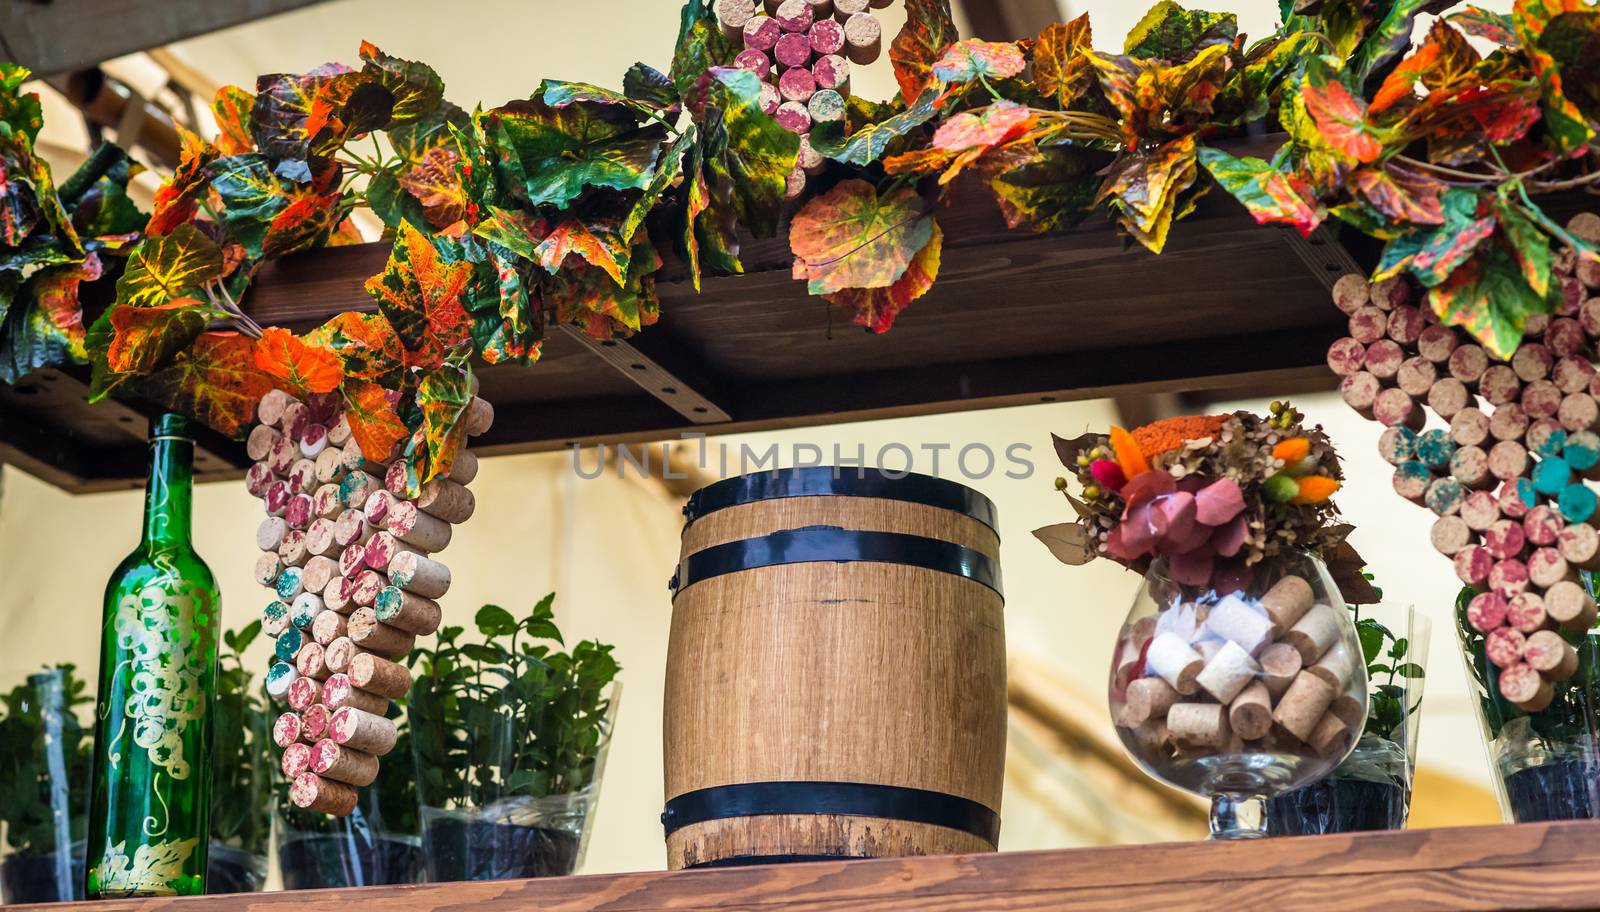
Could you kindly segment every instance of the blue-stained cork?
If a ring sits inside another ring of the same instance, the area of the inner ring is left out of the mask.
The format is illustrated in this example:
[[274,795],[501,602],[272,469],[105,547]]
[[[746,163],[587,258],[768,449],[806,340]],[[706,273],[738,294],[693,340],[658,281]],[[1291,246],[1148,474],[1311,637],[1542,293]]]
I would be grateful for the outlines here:
[[271,637],[276,637],[284,631],[289,625],[289,606],[282,601],[275,600],[267,605],[263,611],[263,631]]
[[1540,460],[1535,467],[1532,476],[1534,488],[1540,493],[1552,497],[1560,495],[1570,484],[1572,477],[1572,471],[1565,459],[1555,456],[1549,456]]
[[1418,460],[1433,468],[1442,468],[1448,466],[1451,457],[1456,450],[1456,445],[1447,431],[1440,429],[1432,429],[1416,437],[1415,448]]
[[293,626],[303,629],[310,629],[315,617],[320,608],[319,600],[303,594],[293,602],[290,612],[290,619]]
[[1562,516],[1570,523],[1583,523],[1592,517],[1596,511],[1597,501],[1595,493],[1585,485],[1580,483],[1567,486],[1561,493],[1558,504]]
[[284,662],[275,662],[266,673],[264,681],[264,688],[270,697],[280,698],[286,695],[292,682],[298,677],[297,669],[291,664]]
[[1571,468],[1580,472],[1586,471],[1600,462],[1600,435],[1585,431],[1571,435],[1562,454]]
[[1536,506],[1538,501],[1538,496],[1534,485],[1531,479],[1524,477],[1517,480],[1516,490],[1519,497],[1525,505],[1529,508]]
[[280,599],[287,601],[296,597],[302,590],[303,571],[296,567],[287,567],[282,572],[276,583],[276,592]]
[[276,638],[274,653],[279,660],[292,663],[294,659],[304,642],[304,635],[300,629],[293,627],[288,627]]
[[1380,454],[1390,465],[1399,465],[1416,457],[1417,453],[1417,433],[1404,425],[1385,429],[1379,440]]
[[1443,478],[1433,481],[1427,491],[1425,501],[1428,508],[1438,515],[1447,515],[1458,512],[1465,495],[1464,487],[1453,478]]
[[1567,432],[1563,429],[1555,429],[1540,441],[1534,452],[1541,457],[1553,457],[1560,456],[1567,443]]

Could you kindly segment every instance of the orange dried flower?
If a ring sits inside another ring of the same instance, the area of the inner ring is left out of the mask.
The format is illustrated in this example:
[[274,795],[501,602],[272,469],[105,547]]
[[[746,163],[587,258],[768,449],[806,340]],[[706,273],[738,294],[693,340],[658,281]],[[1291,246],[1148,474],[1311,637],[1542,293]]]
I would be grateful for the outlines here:
[[1136,429],[1131,433],[1144,457],[1152,458],[1179,448],[1187,441],[1215,436],[1229,419],[1228,415],[1209,416],[1182,416],[1161,420]]
[[1309,505],[1319,504],[1328,500],[1341,486],[1340,482],[1332,478],[1324,476],[1306,476],[1298,480],[1298,494],[1291,501],[1296,504]]
[[1310,453],[1311,444],[1309,439],[1305,437],[1297,437],[1283,440],[1272,448],[1272,457],[1281,460],[1288,466],[1293,466],[1306,458]]
[[1126,478],[1131,479],[1150,470],[1150,466],[1134,436],[1121,427],[1111,426],[1109,437],[1116,459]]

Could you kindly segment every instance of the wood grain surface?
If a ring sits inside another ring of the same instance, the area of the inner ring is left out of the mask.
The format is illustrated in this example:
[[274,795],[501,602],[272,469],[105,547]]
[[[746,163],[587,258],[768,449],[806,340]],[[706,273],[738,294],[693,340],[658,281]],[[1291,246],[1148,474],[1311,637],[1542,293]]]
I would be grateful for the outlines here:
[[1251,843],[1180,843],[1077,850],[917,858],[549,879],[11,907],[36,912],[369,912],[691,912],[697,910],[764,912],[1022,912],[1032,910],[1206,912],[1261,909],[1300,912],[1428,912],[1439,910],[1498,912],[1600,908],[1600,822],[1573,822],[1292,838]]

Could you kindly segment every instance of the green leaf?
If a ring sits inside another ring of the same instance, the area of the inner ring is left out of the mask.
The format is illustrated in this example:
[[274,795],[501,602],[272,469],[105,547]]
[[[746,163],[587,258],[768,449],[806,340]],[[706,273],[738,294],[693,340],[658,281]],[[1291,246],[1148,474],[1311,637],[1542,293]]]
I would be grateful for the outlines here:
[[415,226],[429,226],[427,215],[421,203],[411,194],[402,188],[395,173],[385,170],[374,175],[368,183],[366,194],[367,201],[374,214],[389,228],[397,230],[402,223],[409,223]]
[[463,305],[462,297],[474,270],[472,264],[464,262],[447,262],[427,237],[408,224],[403,224],[397,236],[384,272],[368,280],[365,289],[392,325],[406,351],[406,365],[430,369],[441,364],[450,351],[470,338],[470,322]]
[[1497,219],[1485,212],[1480,216],[1481,205],[1479,195],[1470,189],[1452,188],[1441,194],[1440,200],[1445,222],[1440,227],[1421,226],[1398,236],[1388,243],[1373,277],[1374,281],[1390,278],[1408,269],[1426,286],[1431,288],[1442,283],[1478,249],[1479,244],[1493,234]]
[[1600,119],[1600,10],[1592,8],[1569,10],[1552,17],[1538,39],[1538,49],[1550,55],[1558,69],[1563,92],[1591,124]]
[[480,632],[487,636],[509,636],[517,630],[517,621],[509,612],[499,606],[491,605],[485,605],[475,614],[474,622]]
[[1397,59],[1410,48],[1416,19],[1433,0],[1391,0],[1381,19],[1366,33],[1350,62],[1350,67],[1359,85]]
[[466,438],[466,429],[461,419],[472,399],[470,370],[465,363],[459,364],[448,362],[424,374],[418,383],[414,399],[422,419],[421,427],[414,433],[406,451],[407,462],[416,470],[418,484],[424,484],[449,471]]
[[376,80],[392,97],[389,114],[384,124],[414,122],[439,112],[444,104],[444,82],[428,65],[389,56],[369,42],[363,41],[358,54],[364,62],[365,75]]
[[1398,666],[1394,671],[1398,676],[1413,679],[1425,677],[1425,669],[1420,665],[1413,663],[1407,663]]
[[1092,213],[1100,182],[1099,172],[1109,161],[1110,155],[1075,146],[1059,145],[1036,147],[1024,144],[999,149],[984,160],[981,170],[1011,229],[1023,227],[1036,232],[1063,230],[1076,225]]
[[752,71],[733,68],[716,68],[698,82],[686,101],[704,136],[705,164],[711,174],[731,188],[734,207],[740,220],[757,237],[769,237],[777,231],[784,203],[787,178],[795,166],[801,141],[761,109],[760,80]]
[[931,87],[937,88],[937,80],[932,73],[932,67],[947,47],[960,39],[952,14],[949,0],[906,0],[906,23],[891,45],[889,56],[902,99],[909,106]]
[[656,108],[667,108],[677,103],[678,97],[674,83],[667,75],[643,63],[635,63],[625,74],[623,80],[623,93],[633,100],[642,102]]
[[192,225],[185,223],[168,235],[148,238],[130,253],[124,274],[117,284],[117,302],[136,307],[159,306],[196,291],[207,282],[221,277],[224,269],[222,254],[218,246]]
[[842,163],[865,167],[889,154],[895,143],[931,120],[937,113],[935,102],[939,94],[936,89],[929,89],[922,94],[911,107],[876,123],[869,123],[846,137],[846,121],[825,122],[815,125],[810,135],[813,150],[826,157]]
[[1198,158],[1218,183],[1241,203],[1260,224],[1280,223],[1295,226],[1303,237],[1308,237],[1325,218],[1325,213],[1310,187],[1293,174],[1280,171],[1264,160],[1251,157],[1237,158],[1215,148],[1205,147],[1198,150]]
[[1496,210],[1499,226],[1519,266],[1522,277],[1532,291],[1542,297],[1550,293],[1553,256],[1550,239],[1533,220],[1524,215],[1517,207],[1501,198]]
[[1231,13],[1214,13],[1197,10],[1186,10],[1173,0],[1163,0],[1148,11],[1126,36],[1123,54],[1138,58],[1157,58],[1175,62],[1188,60],[1205,47],[1215,44],[1231,44],[1237,34],[1237,17]]
[[531,204],[567,207],[589,186],[618,190],[638,190],[648,187],[665,132],[658,124],[638,125],[635,112],[627,108],[591,102],[575,102],[556,108],[538,100],[515,101],[482,115],[486,135],[503,138],[510,146],[497,152],[514,156],[524,178],[521,190]]
[[1551,297],[1537,295],[1523,279],[1516,261],[1499,245],[1489,245],[1454,270],[1446,280],[1430,290],[1430,304],[1444,323],[1463,327],[1472,335],[1496,358],[1509,361],[1522,341],[1526,319],[1534,314],[1546,314],[1555,310]]
[[[1565,0],[1518,0],[1513,5],[1511,16],[1513,27],[1541,88],[1544,122],[1553,145],[1558,151],[1569,152],[1580,148],[1594,138],[1595,133],[1582,112],[1566,94],[1561,67],[1551,50],[1543,46],[1543,34],[1552,21],[1571,9],[1573,5]],[[1553,47],[1567,52],[1574,44],[1569,38],[1553,42]]]
[[1357,631],[1363,653],[1363,661],[1365,665],[1371,666],[1376,658],[1380,654],[1385,639],[1386,629],[1380,624],[1370,619],[1365,619],[1357,623]]
[[709,68],[730,66],[737,53],[737,48],[720,30],[710,0],[686,0],[680,14],[680,29],[669,73],[678,97],[687,97],[690,89]]
[[22,93],[19,88],[33,75],[28,68],[14,63],[0,61],[0,123],[6,127],[8,132],[23,136],[30,147],[37,141],[37,136],[43,125],[42,108],[39,96],[35,93]]
[[13,308],[0,327],[0,381],[13,384],[28,374],[43,368],[58,368],[87,363],[83,309],[79,299],[80,283],[97,280],[102,272],[98,256],[91,253],[85,263],[55,267],[33,274],[23,289],[31,299],[30,306]]

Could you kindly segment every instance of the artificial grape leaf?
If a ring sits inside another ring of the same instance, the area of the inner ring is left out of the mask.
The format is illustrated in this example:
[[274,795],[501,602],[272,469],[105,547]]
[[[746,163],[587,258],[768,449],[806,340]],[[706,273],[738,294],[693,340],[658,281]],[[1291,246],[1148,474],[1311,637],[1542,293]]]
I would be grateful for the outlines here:
[[665,130],[653,123],[641,127],[631,109],[589,102],[574,102],[558,109],[538,100],[513,101],[484,115],[485,134],[504,137],[511,147],[496,151],[513,155],[523,174],[522,192],[531,204],[566,207],[589,186],[632,191],[648,186]]
[[1562,88],[1566,95],[1591,123],[1600,121],[1600,9],[1585,7],[1580,10],[1570,10],[1554,16],[1545,27],[1538,40],[1538,48],[1552,57],[1559,70]]
[[[325,111],[318,112],[318,121],[312,122],[313,110],[317,106],[319,97],[340,76],[352,73],[350,68],[331,62],[304,74],[269,74],[258,77],[255,100],[251,110],[250,129],[256,147],[262,154],[275,161],[282,159],[305,159],[311,156],[314,138],[320,130],[319,123],[326,121],[330,115]],[[330,100],[323,98],[324,105],[332,105]]]
[[1515,261],[1499,246],[1489,245],[1454,270],[1446,280],[1429,291],[1429,301],[1435,312],[1446,325],[1461,326],[1498,359],[1509,360],[1523,340],[1526,319],[1531,315],[1551,313],[1551,299],[1535,293],[1523,280]]
[[1518,49],[1520,44],[1509,15],[1489,11],[1474,5],[1470,5],[1445,17],[1450,22],[1469,34],[1510,50]]
[[942,232],[935,221],[929,241],[913,258],[903,274],[891,286],[878,288],[848,288],[825,296],[832,303],[856,309],[854,322],[874,333],[883,333],[889,330],[899,313],[929,290],[937,279],[942,257]]
[[1178,207],[1181,197],[1194,183],[1198,170],[1195,135],[1189,134],[1146,152],[1126,152],[1113,162],[1096,202],[1110,201],[1120,226],[1152,252],[1159,253],[1163,249],[1171,226],[1184,212]]
[[61,195],[63,202],[71,206],[71,222],[78,235],[85,238],[86,249],[101,249],[119,253],[140,237],[148,219],[128,194],[129,181],[145,169],[114,145],[105,144],[63,184]]
[[621,225],[620,236],[623,245],[631,244],[634,235],[653,211],[655,211],[667,193],[683,182],[685,156],[698,142],[698,129],[692,123],[686,125],[680,135],[664,152],[654,172],[651,182],[633,202]]
[[891,176],[920,175],[946,172],[966,153],[928,148],[914,150],[886,157],[883,161],[885,173]]
[[6,247],[17,248],[32,234],[43,218],[32,186],[20,175],[13,173],[4,160],[0,158],[0,240]]
[[629,107],[647,116],[657,111],[655,106],[635,100],[624,93],[587,83],[545,79],[533,93],[533,97],[541,99],[547,105],[558,108],[577,102],[588,102]]
[[308,194],[299,196],[275,216],[267,227],[262,244],[263,255],[268,258],[275,258],[315,246],[329,238],[336,225],[348,214],[348,207],[342,205],[343,197],[339,192],[326,194]]
[[351,428],[352,437],[369,460],[382,463],[387,462],[393,457],[396,445],[408,436],[409,430],[396,412],[400,393],[391,391],[378,383],[364,380],[351,380],[344,384],[345,415]]
[[550,227],[545,219],[522,210],[510,210],[491,207],[491,215],[483,220],[474,230],[475,236],[499,245],[511,252],[528,260],[537,260],[536,250],[549,233]]
[[701,149],[695,145],[686,154],[685,168],[687,176],[682,233],[684,245],[694,282],[698,285],[702,271],[713,271],[725,274],[743,274],[743,267],[739,257],[739,244],[736,231],[737,221],[730,189],[720,183],[714,187],[703,166]]
[[939,94],[936,89],[929,89],[922,94],[911,107],[877,122],[869,122],[846,136],[847,121],[826,122],[815,125],[810,135],[811,148],[819,154],[836,161],[864,167],[885,156],[896,142],[934,118]]
[[420,203],[428,223],[437,228],[444,228],[467,217],[469,206],[476,207],[469,198],[460,171],[462,159],[459,153],[447,144],[431,148],[416,165],[402,173],[398,178],[398,184]]
[[194,298],[178,298],[167,304],[149,307],[113,306],[109,312],[109,323],[113,334],[105,353],[107,368],[114,373],[148,373],[189,347],[204,329],[213,314],[209,307]]
[[444,103],[444,83],[435,71],[425,64],[391,57],[369,42],[363,40],[358,53],[364,64],[364,72],[384,88],[392,98],[389,115],[385,123],[405,123],[419,120],[440,110]]
[[906,0],[906,23],[891,45],[889,55],[902,98],[907,105],[914,105],[927,88],[937,87],[938,81],[931,69],[947,47],[960,39],[950,8],[949,0]]
[[1037,38],[1033,51],[1033,75],[1035,88],[1054,102],[1058,108],[1066,109],[1081,97],[1095,82],[1094,70],[1084,52],[1092,48],[1092,35],[1088,13],[1084,13],[1068,23],[1055,23],[1044,29]]
[[229,85],[218,89],[211,108],[219,131],[216,147],[223,156],[238,155],[254,151],[255,143],[250,131],[250,123],[255,97],[242,87]]
[[256,367],[274,381],[281,388],[300,398],[313,393],[327,393],[339,388],[343,380],[343,371],[340,357],[331,349],[303,339],[280,327],[267,327],[256,344],[254,355]]
[[189,222],[195,215],[200,199],[205,195],[209,168],[218,155],[217,149],[181,126],[177,126],[181,142],[179,163],[171,178],[164,182],[155,195],[152,214],[144,232],[152,236],[171,234],[179,225]]
[[1447,188],[1435,179],[1390,168],[1368,166],[1357,169],[1351,176],[1354,191],[1375,210],[1394,222],[1421,225],[1441,225],[1445,220],[1439,195]]
[[1393,277],[1408,269],[1427,287],[1438,286],[1453,274],[1459,266],[1476,252],[1480,244],[1494,233],[1497,221],[1475,191],[1453,187],[1440,195],[1444,223],[1437,227],[1421,226],[1390,240],[1372,279],[1377,281]]
[[464,262],[446,263],[428,238],[409,224],[401,225],[384,272],[369,279],[364,286],[393,326],[405,350],[405,364],[427,369],[441,364],[452,349],[469,339],[471,324],[461,299],[473,272],[472,264]]
[[472,399],[470,370],[464,360],[461,364],[447,363],[422,375],[418,383],[414,399],[421,416],[421,425],[412,436],[406,448],[407,461],[416,473],[418,484],[425,484],[437,476],[448,473],[466,438],[466,428],[461,419]]
[[1551,52],[1542,46],[1543,32],[1562,13],[1582,12],[1589,8],[1582,0],[1515,0],[1511,15],[1513,28],[1541,88],[1544,124],[1555,148],[1562,152],[1573,151],[1588,143],[1596,135],[1583,114],[1565,93],[1560,65]]
[[1029,143],[1017,143],[996,151],[984,159],[981,171],[1009,226],[1040,232],[1060,230],[1074,226],[1092,213],[1100,181],[1098,173],[1110,160],[1109,154],[1070,145],[1035,146]]
[[669,72],[669,77],[679,98],[686,97],[691,87],[711,68],[730,66],[739,49],[721,32],[710,0],[686,0],[680,14],[680,28]]
[[1237,17],[1231,13],[1214,13],[1198,10],[1187,10],[1172,0],[1163,0],[1148,11],[1126,36],[1123,53],[1134,58],[1156,58],[1173,62],[1184,62],[1203,49],[1213,45],[1231,45],[1237,34]]
[[148,238],[130,253],[124,274],[117,284],[117,302],[136,307],[158,306],[187,295],[206,283],[223,275],[223,259],[221,249],[191,224],[183,224],[167,236]]
[[1382,17],[1368,28],[1350,60],[1349,65],[1358,86],[1374,74],[1381,73],[1384,68],[1410,48],[1417,16],[1426,10],[1432,0],[1393,0],[1385,5]]
[[1307,111],[1326,142],[1335,151],[1354,163],[1371,163],[1384,152],[1384,146],[1375,127],[1367,121],[1367,104],[1350,90],[1333,66],[1323,62],[1326,58],[1317,58],[1307,69],[1307,78],[1300,90]]
[[810,294],[827,294],[849,288],[885,288],[899,280],[918,251],[926,247],[934,229],[933,217],[917,193],[907,186],[881,197],[869,182],[851,178],[809,201],[791,221],[790,246],[796,258],[796,278],[806,278]]
[[769,237],[777,231],[784,201],[788,175],[796,167],[800,138],[786,130],[761,108],[760,79],[751,71],[735,68],[714,68],[694,85],[685,102],[704,136],[705,166],[713,177],[731,188],[732,200],[740,220],[757,237]]
[[172,363],[155,371],[137,383],[138,390],[171,410],[191,416],[215,430],[231,437],[237,437],[253,420],[257,403],[273,386],[269,377],[256,368],[253,355],[254,341],[235,332],[206,332],[200,334],[186,351],[179,353]]
[[292,204],[290,189],[274,172],[271,164],[264,155],[248,153],[215,160],[208,168],[212,189],[223,204],[222,220],[232,238],[243,245],[251,259],[261,259],[266,235],[275,218]]
[[942,123],[932,140],[932,152],[958,153],[946,166],[939,180],[941,185],[949,183],[966,167],[997,147],[1022,137],[1038,123],[1038,116],[1031,108],[1006,100],[1000,100],[978,110],[959,113]]
[[397,156],[409,166],[413,166],[423,158],[429,150],[450,141],[453,130],[464,130],[471,125],[472,117],[458,106],[446,101],[437,109],[414,120],[391,124],[384,132]]
[[618,333],[628,335],[656,322],[659,317],[659,300],[655,294],[654,274],[663,262],[651,244],[647,233],[638,233],[630,255],[630,271],[621,290],[606,272],[580,261],[545,280],[546,301],[554,307],[558,320],[581,327],[592,338],[607,339]]
[[97,280],[103,271],[98,256],[90,252],[82,263],[52,267],[34,274],[23,288],[32,297],[31,306],[15,307],[6,315],[0,340],[0,382],[14,384],[29,373],[47,367],[63,367],[87,362],[82,305],[79,298],[79,284]]
[[41,101],[37,93],[22,93],[19,88],[33,76],[28,67],[0,60],[0,123],[8,127],[10,132],[24,136],[30,148],[35,142],[43,124]]
[[621,237],[619,227],[615,220],[596,219],[588,222],[575,216],[571,216],[556,225],[534,251],[534,259],[550,273],[560,270],[570,254],[576,254],[589,263],[602,269],[620,286],[624,284],[629,262],[629,249]]
[[1309,32],[1294,32],[1264,40],[1251,47],[1245,56],[1243,66],[1236,69],[1228,78],[1212,105],[1214,123],[1231,125],[1247,124],[1265,117],[1273,110],[1275,98],[1289,78],[1298,73],[1307,58],[1319,49],[1319,36]]
[[382,171],[372,177],[367,186],[365,194],[367,205],[385,226],[391,229],[398,229],[401,224],[408,223],[414,226],[429,226],[429,221],[420,201],[400,186],[398,178],[394,172]]
[[931,68],[932,75],[941,82],[961,84],[981,79],[1004,79],[1019,74],[1026,66],[1026,60],[1018,44],[1007,42],[991,42],[975,38],[959,41],[946,48]]
[[334,317],[310,334],[309,341],[311,345],[334,352],[340,360],[342,373],[348,385],[350,381],[371,381],[381,384],[396,384],[403,368],[404,350],[392,324],[382,315],[345,312]]
[[643,63],[635,63],[623,76],[623,92],[627,97],[659,109],[671,107],[679,101],[676,89],[670,77]]
[[1220,186],[1236,198],[1260,224],[1279,223],[1293,226],[1307,238],[1325,218],[1325,213],[1310,187],[1295,175],[1278,169],[1262,159],[1251,157],[1237,158],[1215,148],[1205,147],[1198,150],[1198,157]]
[[[312,159],[332,156],[350,139],[387,127],[392,122],[395,98],[372,69],[339,73],[317,86],[304,127],[309,137],[306,155],[292,160],[303,163]],[[279,162],[280,171],[286,162]]]
[[545,331],[543,310],[537,297],[537,288],[531,288],[509,252],[491,244],[490,249],[491,263],[495,269],[500,299],[497,313],[474,315],[474,340],[485,361],[494,364],[516,361],[528,362],[538,359]]
[[1542,298],[1550,293],[1553,256],[1549,239],[1536,223],[1508,201],[1501,199],[1497,203],[1496,213],[1499,226],[1525,283],[1534,293]]
[[1377,114],[1414,95],[1414,88],[1419,82],[1432,92],[1457,88],[1465,80],[1474,79],[1474,70],[1481,57],[1463,34],[1443,20],[1437,20],[1431,28],[1423,45],[1393,68],[1380,86],[1369,107],[1369,113]]
[[1168,67],[1163,61],[1086,52],[1107,98],[1121,115],[1121,126],[1125,142],[1132,147],[1144,146],[1170,136],[1187,134],[1209,120],[1213,102],[1220,92],[1230,66],[1228,45],[1207,46],[1187,62]]

